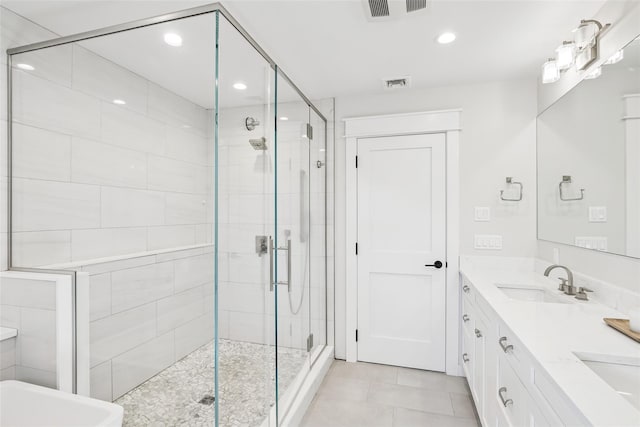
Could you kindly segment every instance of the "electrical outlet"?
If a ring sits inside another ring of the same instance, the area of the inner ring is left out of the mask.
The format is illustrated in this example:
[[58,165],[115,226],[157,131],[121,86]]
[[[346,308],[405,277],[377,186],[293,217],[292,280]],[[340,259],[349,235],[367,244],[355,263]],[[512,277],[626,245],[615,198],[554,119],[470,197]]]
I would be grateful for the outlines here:
[[477,222],[489,222],[490,220],[490,208],[488,207],[475,207],[475,211],[474,220]]
[[603,222],[607,222],[607,207],[605,206],[590,206],[589,209],[589,222],[598,222],[602,223]]
[[607,237],[593,236],[576,236],[574,242],[576,246],[584,248],[593,249],[606,252],[608,248],[608,241]]
[[474,235],[474,248],[482,250],[502,250],[502,235]]

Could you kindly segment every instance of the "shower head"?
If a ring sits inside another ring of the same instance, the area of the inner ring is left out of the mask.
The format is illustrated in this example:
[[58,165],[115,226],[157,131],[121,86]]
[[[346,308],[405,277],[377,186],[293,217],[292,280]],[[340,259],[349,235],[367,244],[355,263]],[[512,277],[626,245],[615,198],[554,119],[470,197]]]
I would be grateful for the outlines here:
[[260,137],[262,138],[254,139],[249,139],[249,141],[251,145],[255,150],[259,150],[263,151],[267,149],[266,138],[264,137]]

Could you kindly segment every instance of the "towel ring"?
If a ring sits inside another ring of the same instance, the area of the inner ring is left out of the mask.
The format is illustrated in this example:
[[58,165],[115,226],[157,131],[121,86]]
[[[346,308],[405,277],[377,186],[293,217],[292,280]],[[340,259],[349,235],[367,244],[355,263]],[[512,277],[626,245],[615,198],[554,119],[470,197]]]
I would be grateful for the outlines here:
[[570,176],[563,176],[562,180],[559,184],[559,189],[560,199],[563,201],[577,201],[582,200],[584,199],[584,195],[585,189],[580,189],[580,196],[578,197],[570,198],[564,197],[563,189],[563,185],[568,185],[572,183],[572,177]]
[[500,190],[500,199],[504,201],[521,201],[523,196],[523,185],[521,182],[513,181],[513,177],[506,177],[506,183],[509,185],[515,185],[519,186],[518,198],[505,198],[504,195],[504,190]]

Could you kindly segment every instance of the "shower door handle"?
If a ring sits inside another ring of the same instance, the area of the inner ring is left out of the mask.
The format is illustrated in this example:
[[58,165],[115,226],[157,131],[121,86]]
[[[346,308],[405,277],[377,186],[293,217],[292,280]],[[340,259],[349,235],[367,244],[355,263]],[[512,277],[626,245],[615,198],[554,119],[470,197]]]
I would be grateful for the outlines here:
[[[287,285],[289,293],[291,289],[290,283],[291,277],[291,239],[287,239],[287,247],[280,247],[276,250],[282,250],[287,251],[287,281],[279,281],[275,284],[280,285]],[[270,237],[270,245],[269,249],[271,262],[270,269],[270,291],[273,291],[274,285],[274,262],[277,262],[277,260],[274,261],[273,253],[274,249],[273,245],[273,241]]]
[[274,285],[274,259],[273,255],[274,251],[273,243],[273,239],[270,235],[269,238],[269,248],[270,270],[270,277],[269,281],[270,287],[270,291],[273,291]]

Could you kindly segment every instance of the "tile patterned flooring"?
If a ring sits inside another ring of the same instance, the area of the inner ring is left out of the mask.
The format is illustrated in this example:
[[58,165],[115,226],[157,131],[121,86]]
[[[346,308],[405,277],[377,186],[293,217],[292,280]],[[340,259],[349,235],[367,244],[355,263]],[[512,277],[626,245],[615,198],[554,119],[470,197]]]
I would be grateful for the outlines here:
[[[114,402],[124,407],[124,427],[153,426],[213,426],[215,413],[212,397],[214,393],[214,350],[212,342],[195,351],[121,397]],[[275,395],[275,350],[273,346],[226,340],[220,340],[219,362],[221,371],[219,380],[220,402],[220,425],[225,427],[238,426],[259,426],[268,414]],[[281,392],[287,388],[307,361],[307,351],[280,348],[278,352],[279,372],[279,384]]]
[[480,426],[465,377],[451,377],[440,373],[365,363],[348,363],[335,360],[301,423],[303,427],[423,427],[431,426],[444,427],[475,427]]

